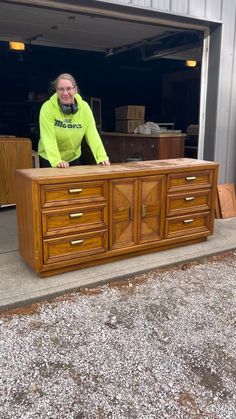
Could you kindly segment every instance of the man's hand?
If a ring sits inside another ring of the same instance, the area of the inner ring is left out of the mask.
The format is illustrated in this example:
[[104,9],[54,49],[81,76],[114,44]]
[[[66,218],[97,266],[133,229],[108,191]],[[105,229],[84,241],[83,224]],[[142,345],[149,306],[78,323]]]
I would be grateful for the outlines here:
[[68,168],[69,167],[69,163],[65,161],[61,161],[57,166],[59,168]]

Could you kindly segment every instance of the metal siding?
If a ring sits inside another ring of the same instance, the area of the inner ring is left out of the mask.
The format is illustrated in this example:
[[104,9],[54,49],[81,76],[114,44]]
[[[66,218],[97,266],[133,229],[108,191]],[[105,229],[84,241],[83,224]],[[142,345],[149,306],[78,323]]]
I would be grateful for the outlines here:
[[157,9],[161,11],[170,11],[170,0],[152,0],[152,8]]
[[[134,4],[134,0],[123,0],[117,1],[105,0],[106,3],[117,4],[123,4],[121,3],[125,4],[132,5],[133,2]],[[96,0],[94,1],[104,2],[104,0]],[[139,0],[136,0],[136,2],[139,2]]]
[[171,11],[175,13],[184,14],[188,14],[189,1],[187,0],[172,0],[171,5]]
[[144,8],[148,10],[152,10],[169,13],[176,13],[187,17],[191,17],[204,18],[208,20],[213,20],[213,21],[222,19],[222,5],[226,0],[119,0],[115,1],[105,0],[95,0],[98,2],[103,2],[111,4],[124,5],[129,6],[140,7]]
[[206,15],[209,20],[221,20],[222,16],[222,4],[223,0],[213,0],[215,1],[210,0],[206,0]]
[[230,91],[229,114],[229,119],[228,140],[228,144],[226,152],[226,176],[227,182],[232,182],[236,183],[236,116],[235,118],[236,112],[236,73],[235,69],[236,61],[236,49],[235,45],[236,39],[236,29],[235,22],[236,16],[235,14],[234,23],[234,33],[233,48],[232,71],[232,75]]
[[189,15],[199,17],[205,17],[206,9],[206,0],[189,0]]
[[[235,140],[234,131],[232,124],[232,119],[234,116],[229,108],[235,105],[235,99],[231,94],[233,82],[235,77],[234,74],[234,62],[233,57],[235,53],[235,42],[234,38],[235,32],[235,14],[236,4],[235,0],[224,0],[222,12],[222,17],[224,22],[222,34],[222,38],[220,62],[219,83],[219,89],[217,115],[216,123],[217,127],[216,133],[215,154],[215,158],[220,164],[220,173],[219,182],[231,181],[231,175],[233,171],[232,162],[230,162],[229,157],[233,151],[232,145]],[[234,160],[233,166],[235,166],[235,162]]]
[[137,6],[144,7],[148,9],[150,9],[151,5],[151,0],[132,0],[127,2],[130,4],[131,3],[132,5]]
[[138,0],[137,2],[139,6],[145,7],[146,8],[150,8],[151,6],[151,0]]

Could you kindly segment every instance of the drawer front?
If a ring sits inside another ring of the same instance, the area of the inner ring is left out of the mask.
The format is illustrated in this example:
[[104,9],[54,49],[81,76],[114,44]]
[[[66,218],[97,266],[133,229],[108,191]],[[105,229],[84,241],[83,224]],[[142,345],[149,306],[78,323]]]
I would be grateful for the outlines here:
[[57,238],[49,239],[44,240],[44,263],[50,263],[61,262],[64,260],[72,260],[78,258],[80,262],[82,258],[89,257],[93,258],[94,255],[106,252],[108,247],[107,230],[103,230],[90,233],[86,233],[80,234]]
[[205,211],[210,211],[211,203],[212,192],[208,188],[207,190],[203,190],[185,193],[181,193],[171,194],[167,196],[167,216],[171,216],[194,212]]
[[207,213],[193,214],[187,216],[167,218],[166,220],[165,237],[168,238],[178,237],[188,235],[204,232],[210,232],[210,212],[205,212]]
[[73,234],[77,231],[95,230],[95,229],[107,227],[107,207],[103,204],[99,204],[95,206],[90,206],[82,207],[84,206],[77,207],[63,208],[59,210],[43,210],[42,215],[43,237],[48,237],[58,235],[69,234]]
[[97,202],[103,202],[107,200],[107,182],[102,181],[92,182],[83,182],[63,184],[57,185],[45,185],[41,187],[41,199],[42,207],[53,207],[55,206],[79,204],[90,202],[90,203]]
[[174,174],[169,174],[167,182],[167,192],[173,192],[189,190],[193,190],[201,188],[211,188],[213,183],[213,170],[203,170],[199,171],[189,172]]

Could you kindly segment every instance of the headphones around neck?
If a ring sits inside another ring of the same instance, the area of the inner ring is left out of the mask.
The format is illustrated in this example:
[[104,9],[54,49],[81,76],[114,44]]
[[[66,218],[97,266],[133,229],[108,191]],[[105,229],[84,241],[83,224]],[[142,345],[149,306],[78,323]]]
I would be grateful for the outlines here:
[[59,101],[59,105],[63,113],[63,114],[67,115],[74,114],[78,111],[78,107],[77,103],[73,103],[69,105],[63,104],[60,102]]

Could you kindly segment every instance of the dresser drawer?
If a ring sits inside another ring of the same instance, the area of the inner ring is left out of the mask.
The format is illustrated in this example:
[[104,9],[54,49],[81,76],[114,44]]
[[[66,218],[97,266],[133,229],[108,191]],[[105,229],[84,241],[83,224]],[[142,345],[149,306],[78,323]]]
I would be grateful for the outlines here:
[[42,213],[42,220],[43,236],[48,237],[58,235],[69,234],[73,234],[77,232],[89,230],[94,230],[99,228],[103,228],[107,227],[107,206],[103,204],[97,204],[84,207],[83,206],[77,207],[62,208],[58,210],[57,209],[43,210]]
[[203,211],[209,211],[211,206],[211,200],[212,194],[211,189],[203,189],[203,190],[191,192],[171,194],[167,195],[167,216],[171,216],[183,214],[188,213]]
[[192,190],[202,188],[211,188],[213,183],[213,170],[203,170],[201,171],[187,172],[183,173],[171,174],[168,175],[167,184],[167,192],[175,192],[179,191]]
[[45,239],[43,243],[44,259],[44,263],[50,263],[61,262],[65,260],[69,260],[78,258],[81,262],[81,258],[90,257],[91,260],[94,255],[102,253],[107,251],[108,245],[107,230],[102,230],[89,233],[84,233],[62,237],[49,239]]
[[165,233],[165,237],[168,238],[178,237],[188,235],[193,235],[197,233],[208,232],[210,233],[210,212],[203,212],[205,213],[192,214],[187,216],[167,218],[166,220]]
[[92,182],[77,182],[73,183],[61,184],[45,185],[41,187],[41,203],[42,207],[52,207],[64,205],[71,205],[73,204],[91,202],[89,203],[98,202],[103,202],[107,200],[107,182],[102,181]]

